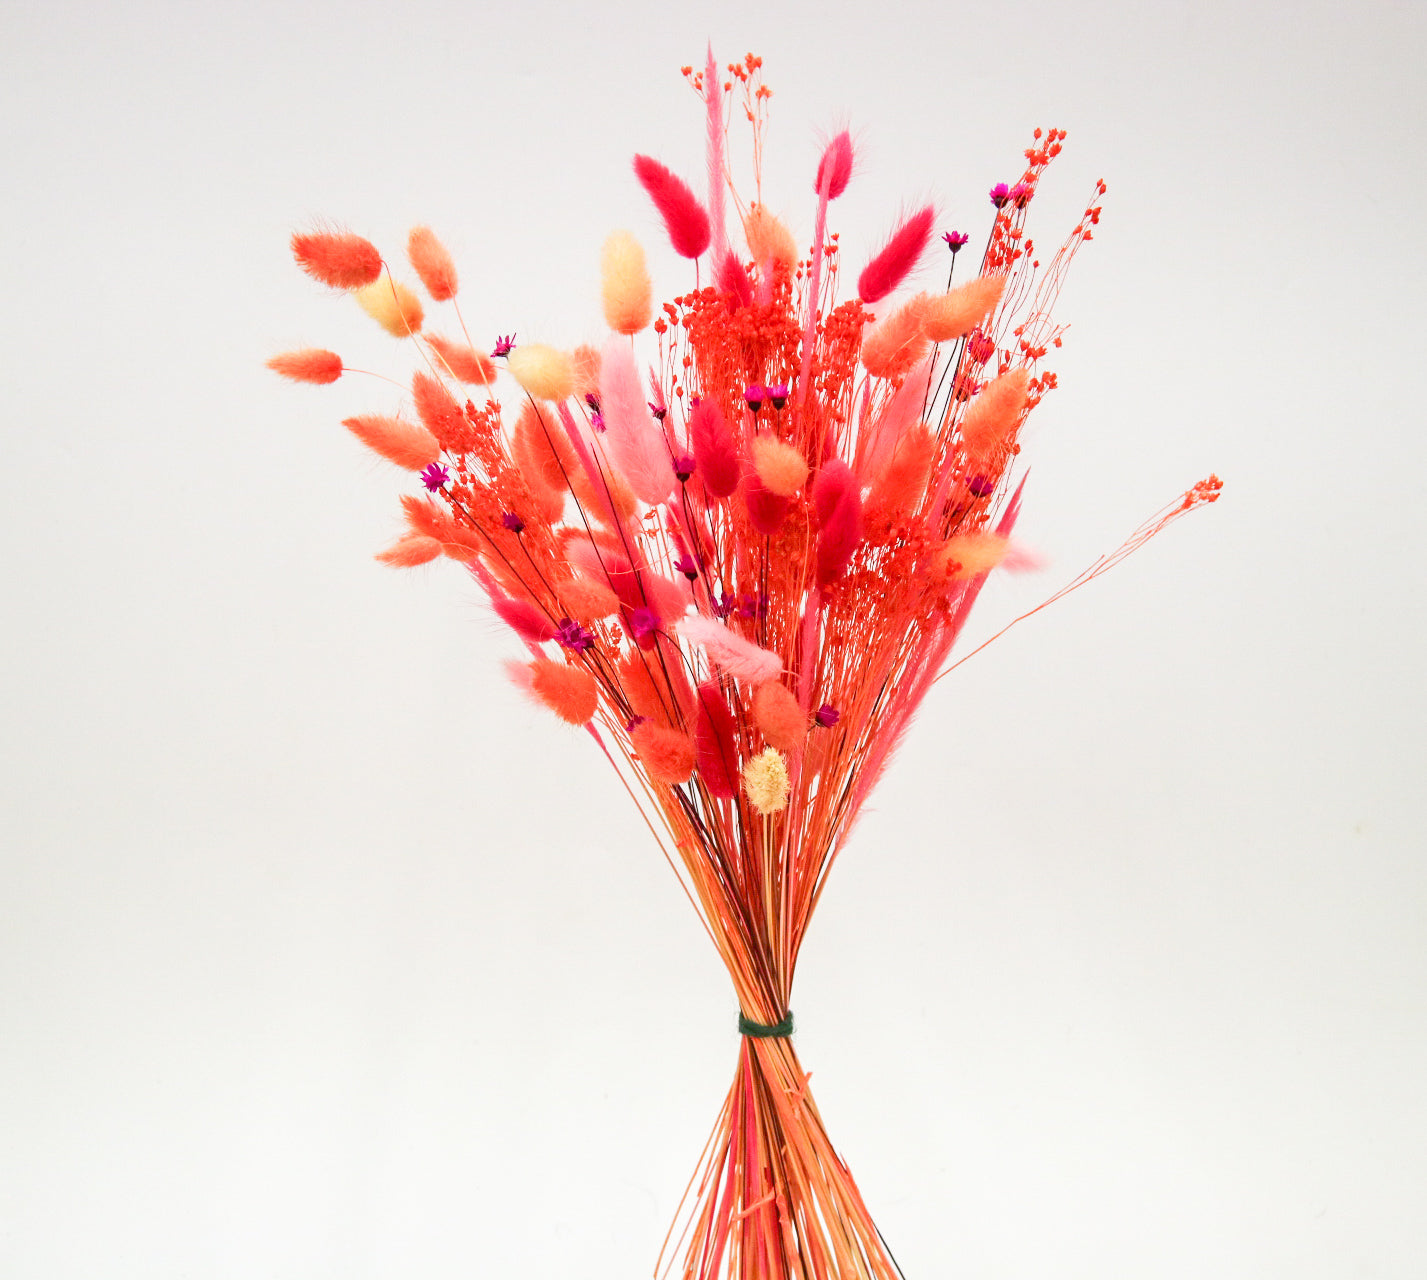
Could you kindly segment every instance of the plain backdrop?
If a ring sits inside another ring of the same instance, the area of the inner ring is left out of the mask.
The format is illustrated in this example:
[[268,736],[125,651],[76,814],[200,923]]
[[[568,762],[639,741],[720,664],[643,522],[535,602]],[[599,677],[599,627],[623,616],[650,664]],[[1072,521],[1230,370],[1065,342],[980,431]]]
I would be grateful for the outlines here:
[[1194,480],[1217,470],[1225,497],[1095,584],[1015,629],[940,685],[840,862],[806,945],[795,995],[799,1048],[826,1121],[908,1278],[1415,1278],[1427,1274],[1427,831],[1424,819],[1422,259],[1424,9],[1388,3],[785,4],[25,3],[9,0],[0,50],[4,539],[0,682],[0,1271],[7,1280],[646,1276],[733,1072],[736,1008],[725,974],[627,799],[588,740],[521,701],[499,670],[517,651],[454,564],[393,573],[370,558],[394,537],[407,478],[364,452],[338,424],[353,412],[395,409],[400,390],[372,378],[296,388],[262,368],[271,353],[313,343],[401,381],[411,356],[291,264],[288,234],[324,218],[352,226],[397,259],[408,227],[429,222],[457,256],[472,331],[569,344],[601,338],[597,249],[616,226],[645,240],[661,297],[690,285],[628,168],[635,150],[698,173],[702,117],[680,65],[758,51],[773,90],[764,197],[808,242],[819,139],[852,127],[859,168],[832,221],[853,267],[912,201],[936,200],[940,227],[986,235],[989,185],[1014,178],[1035,125],[1070,130],[1032,211],[1032,233],[1055,242],[1103,175],[1106,213],[1061,299],[1060,389],[1035,414],[1022,536],[1048,567],[988,587],[970,637],[975,643],[1056,589]]

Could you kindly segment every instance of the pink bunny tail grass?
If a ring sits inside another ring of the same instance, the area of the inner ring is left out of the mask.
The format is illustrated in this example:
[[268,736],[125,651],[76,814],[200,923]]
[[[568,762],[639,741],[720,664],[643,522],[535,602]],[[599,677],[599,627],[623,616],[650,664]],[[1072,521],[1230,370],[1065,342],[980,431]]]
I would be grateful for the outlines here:
[[657,208],[664,222],[674,248],[682,257],[698,258],[709,246],[711,237],[709,216],[690,188],[668,168],[649,156],[635,155],[633,165],[636,176]]
[[1014,432],[1026,403],[1030,375],[1028,368],[1020,367],[1000,376],[986,385],[971,402],[961,423],[961,434],[968,450],[974,454],[982,454],[1001,447]]
[[934,220],[933,206],[926,206],[902,222],[892,234],[885,245],[866,265],[858,278],[858,296],[863,303],[874,304],[898,288],[912,271],[929,242]]
[[708,212],[711,228],[711,246],[716,262],[722,258],[727,246],[725,219],[725,191],[724,124],[722,100],[722,81],[710,44],[708,48],[704,77],[704,94],[706,113],[706,157],[708,192]]
[[698,716],[695,734],[698,772],[706,788],[715,798],[730,799],[737,793],[739,777],[735,721],[717,684],[711,681],[698,685]]
[[790,499],[775,493],[765,486],[755,471],[742,476],[740,490],[750,523],[757,533],[766,537],[776,533],[786,517],[792,504]]
[[840,459],[832,459],[823,465],[813,485],[812,495],[820,527],[817,545],[817,581],[821,586],[839,578],[863,536],[862,506],[859,481],[847,463]]
[[924,332],[931,341],[939,343],[958,339],[967,335],[989,315],[996,306],[1005,290],[1007,278],[1004,274],[979,277],[940,296],[925,299],[921,312]]
[[420,370],[413,374],[412,387],[413,401],[423,424],[436,440],[444,447],[459,436],[465,424],[464,412],[457,401],[439,380]]
[[734,252],[730,249],[725,250],[719,262],[715,277],[715,284],[720,292],[732,297],[739,306],[751,306],[754,301],[753,289],[746,270]]
[[343,425],[375,452],[397,465],[412,471],[420,471],[436,461],[440,451],[436,437],[424,427],[398,418],[373,415],[361,415],[344,420]]
[[677,785],[687,782],[693,775],[697,761],[697,750],[694,740],[687,734],[676,729],[661,726],[647,720],[633,727],[630,733],[631,742],[640,761],[651,780],[662,784]]
[[777,681],[769,681],[760,685],[755,691],[753,702],[754,719],[765,740],[780,751],[791,753],[801,750],[806,740],[808,729],[808,716],[791,690]]
[[825,182],[828,200],[836,199],[846,190],[852,174],[854,154],[850,134],[846,129],[834,137],[824,149],[818,165],[813,188],[815,192],[823,192]]
[[608,342],[601,354],[600,399],[606,431],[602,441],[605,449],[636,495],[651,506],[664,502],[674,488],[676,481],[667,443],[651,418],[632,351],[628,342],[616,336]]
[[892,380],[904,377],[925,354],[930,341],[923,331],[921,312],[924,296],[920,295],[905,304],[864,334],[860,359],[867,371],[875,377]]
[[703,648],[711,662],[721,671],[752,686],[756,686],[777,678],[784,668],[779,654],[763,648],[732,631],[722,622],[698,615],[681,618],[675,629],[684,639]]
[[909,372],[900,386],[875,417],[870,426],[860,434],[853,465],[860,480],[866,484],[885,467],[906,430],[917,420],[923,409],[931,367],[930,359],[924,359]]
[[443,552],[442,543],[431,537],[414,534],[409,534],[385,550],[376,554],[374,558],[381,562],[393,567],[413,567],[430,562],[441,556]]
[[692,408],[689,419],[690,439],[699,474],[708,493],[714,498],[726,498],[736,490],[739,482],[740,466],[731,429],[713,399],[705,398]]
[[455,266],[450,254],[428,226],[416,226],[409,232],[407,244],[408,259],[431,298],[438,302],[449,301],[457,295],[458,281]]
[[341,357],[334,352],[317,348],[308,348],[274,355],[266,363],[266,367],[291,380],[319,385],[332,383],[340,377],[344,367]]
[[493,596],[492,601],[494,612],[524,640],[530,643],[544,643],[556,639],[559,633],[557,626],[536,606],[532,603],[503,596]]
[[420,331],[424,322],[424,310],[417,295],[405,285],[386,277],[353,290],[352,295],[364,311],[387,332],[396,338],[406,338]]
[[587,670],[555,660],[541,658],[528,664],[531,691],[538,700],[562,719],[573,725],[584,725],[593,718],[598,708],[599,695],[595,680]]
[[438,366],[452,377],[468,385],[489,386],[495,382],[497,371],[494,361],[488,356],[465,344],[454,342],[438,335],[426,333],[423,338],[437,358]]
[[301,269],[318,281],[335,288],[351,289],[372,283],[381,275],[382,258],[375,246],[362,237],[346,232],[293,233],[290,244],[293,255]]

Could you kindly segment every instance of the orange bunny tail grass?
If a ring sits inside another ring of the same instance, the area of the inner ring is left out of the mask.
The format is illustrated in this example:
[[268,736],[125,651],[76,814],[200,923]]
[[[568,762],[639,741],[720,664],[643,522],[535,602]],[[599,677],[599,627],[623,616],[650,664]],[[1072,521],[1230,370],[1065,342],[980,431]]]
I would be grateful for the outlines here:
[[351,233],[327,232],[294,233],[290,242],[292,252],[299,265],[308,275],[334,288],[354,289],[374,282],[381,275],[382,259],[376,247],[361,237]]
[[981,276],[940,296],[926,299],[920,311],[924,333],[931,341],[939,343],[965,337],[990,314],[1002,297],[1008,280],[1004,275]]
[[434,538],[413,534],[402,538],[391,547],[377,554],[375,559],[393,567],[412,567],[427,563],[440,557],[443,551],[442,544]]
[[593,677],[584,669],[549,659],[537,659],[530,664],[530,687],[535,697],[562,719],[573,725],[587,724],[597,712],[599,700],[598,690]]
[[536,399],[548,401],[560,401],[572,395],[575,389],[575,368],[569,354],[543,344],[526,344],[511,351],[507,358],[507,366],[523,390]]
[[317,384],[330,384],[340,377],[344,368],[341,357],[333,352],[316,348],[309,348],[273,356],[266,363],[267,367],[283,376],[296,381]]
[[767,742],[780,751],[791,753],[802,749],[808,730],[808,715],[799,704],[794,694],[782,684],[770,681],[760,685],[754,693],[753,711],[756,724]]
[[448,301],[456,296],[458,288],[456,269],[451,256],[429,227],[417,226],[410,231],[407,244],[408,259],[433,301]]
[[687,734],[671,728],[662,727],[644,720],[630,731],[631,742],[635,752],[651,780],[668,785],[678,785],[686,782],[693,776],[696,760],[696,750],[694,742]]
[[423,337],[438,361],[438,367],[457,380],[470,385],[489,386],[495,382],[497,371],[494,361],[488,356],[465,344],[456,343],[434,334],[427,333]]
[[398,418],[373,415],[363,415],[344,420],[343,425],[374,451],[395,464],[409,470],[418,471],[435,463],[440,451],[436,437],[424,427]]

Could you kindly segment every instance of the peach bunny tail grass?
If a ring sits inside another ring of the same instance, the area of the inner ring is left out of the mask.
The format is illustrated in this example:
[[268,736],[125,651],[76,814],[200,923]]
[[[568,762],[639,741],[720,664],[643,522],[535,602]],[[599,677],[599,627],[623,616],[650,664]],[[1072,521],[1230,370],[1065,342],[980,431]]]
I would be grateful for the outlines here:
[[[1037,131],[1011,171],[990,178],[985,242],[936,226],[932,206],[907,202],[882,243],[834,225],[857,190],[852,130],[828,131],[790,174],[764,174],[772,93],[755,53],[721,63],[709,52],[682,71],[698,102],[697,191],[633,140],[633,169],[597,201],[575,193],[569,235],[601,247],[545,331],[580,344],[561,349],[532,340],[513,316],[550,314],[551,300],[486,298],[457,307],[457,263],[427,226],[413,228],[403,245],[422,297],[392,277],[395,256],[346,231],[299,232],[291,242],[299,267],[323,286],[346,290],[401,343],[385,343],[405,406],[345,419],[348,430],[399,468],[400,536],[376,560],[398,568],[454,561],[490,604],[511,681],[533,701],[595,742],[667,856],[728,972],[738,1008],[738,1068],[669,1239],[680,1241],[653,1269],[660,1280],[901,1280],[899,1269],[821,1119],[791,1037],[795,968],[831,871],[868,798],[936,682],[970,656],[956,650],[988,578],[1035,563],[1015,542],[1032,436],[1021,428],[1057,380],[1053,366],[1067,328],[1053,315],[1070,262],[1099,225],[1101,182],[1058,249],[1030,225],[1064,131]],[[1050,601],[1102,573],[1186,513],[1216,501],[1220,482],[1211,476],[1164,508]],[[273,357],[269,366],[297,382],[328,383],[345,372],[336,353],[317,347]],[[614,73],[645,95],[646,149],[664,136],[657,89],[631,69]],[[943,241],[944,291],[908,284]],[[654,217],[675,253],[612,227],[649,227]],[[974,799],[950,776],[942,809],[954,815]],[[428,334],[423,306],[449,305],[448,316]],[[510,218],[525,217],[513,186],[501,194]],[[958,742],[979,728],[948,723],[941,737]],[[653,281],[651,263],[676,268],[676,279]]]
[[266,362],[268,368],[291,380],[315,384],[330,384],[340,377],[344,368],[341,357],[334,352],[323,349],[310,348],[275,355]]
[[416,226],[410,231],[407,244],[408,259],[433,301],[441,302],[453,299],[458,292],[458,280],[455,266],[450,254],[428,226]]
[[648,273],[643,249],[632,234],[617,230],[607,238],[603,246],[601,258],[603,306],[607,324],[618,334],[632,335],[648,327],[653,317],[652,282]]
[[424,321],[424,311],[419,298],[407,286],[389,279],[379,279],[374,282],[354,290],[353,294],[361,308],[387,332],[395,337],[404,338],[419,332]]
[[552,401],[564,400],[573,394],[575,389],[575,370],[570,355],[544,344],[526,344],[512,350],[507,357],[507,366],[521,388],[537,400]]

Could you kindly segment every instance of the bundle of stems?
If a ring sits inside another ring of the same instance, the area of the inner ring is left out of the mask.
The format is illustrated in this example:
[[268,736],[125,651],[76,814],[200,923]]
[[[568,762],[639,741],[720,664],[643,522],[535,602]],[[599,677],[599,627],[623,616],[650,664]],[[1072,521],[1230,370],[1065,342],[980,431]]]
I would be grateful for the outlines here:
[[[461,339],[430,333],[423,303],[364,238],[325,230],[292,237],[298,263],[325,284],[353,292],[365,310],[418,353],[409,414],[357,416],[344,424],[382,456],[418,474],[424,489],[401,498],[408,532],[377,558],[401,567],[447,557],[465,565],[530,654],[507,669],[534,700],[590,733],[629,790],[727,966],[739,1001],[742,1038],[735,1078],[658,1266],[691,1280],[892,1277],[897,1268],[825,1130],[792,1044],[791,990],[798,956],[830,870],[868,795],[947,660],[989,572],[1031,563],[1010,539],[1022,497],[1016,465],[1025,418],[1056,381],[1042,361],[1062,339],[1050,313],[1071,259],[1098,223],[1103,182],[1062,246],[1042,265],[1025,230],[1026,213],[1065,134],[1037,130],[1018,181],[991,188],[993,214],[978,272],[958,284],[954,270],[968,235],[942,234],[951,258],[946,287],[890,304],[937,239],[930,206],[903,217],[859,274],[855,296],[839,302],[840,247],[827,212],[852,181],[854,149],[846,131],[827,142],[812,182],[815,232],[807,255],[762,202],[761,152],[769,93],[753,54],[721,70],[710,55],[703,71],[684,70],[707,115],[707,198],[651,157],[636,156],[633,171],[660,213],[675,250],[696,263],[696,286],[656,310],[642,248],[629,233],[614,232],[603,247],[602,296],[608,339],[570,352],[508,336],[478,351],[458,307],[456,266],[429,228],[412,231],[406,256],[432,301],[451,304]],[[1218,497],[1213,476],[1190,489],[1071,586],[1085,582],[1182,514]],[[335,352],[311,348],[274,357],[271,366],[296,380],[331,383],[347,369]],[[726,159],[731,119],[752,125],[754,200],[741,199]],[[511,379],[519,391],[508,423],[496,390]],[[640,370],[637,335],[649,330],[648,366]]]

